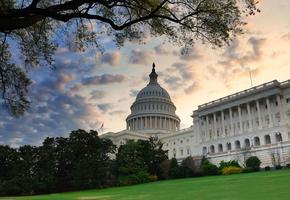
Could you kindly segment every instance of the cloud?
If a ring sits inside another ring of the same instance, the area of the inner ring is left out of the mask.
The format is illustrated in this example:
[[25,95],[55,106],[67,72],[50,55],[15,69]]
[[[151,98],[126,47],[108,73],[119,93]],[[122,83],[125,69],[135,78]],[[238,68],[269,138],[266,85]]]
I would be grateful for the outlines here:
[[114,83],[120,83],[125,81],[127,77],[121,74],[111,75],[113,74],[104,74],[102,75],[90,76],[82,78],[81,82],[82,82],[83,85],[102,85]]
[[104,63],[108,64],[112,66],[116,66],[120,63],[121,57],[121,55],[119,51],[114,51],[116,52],[105,52],[101,57],[101,62]]
[[106,92],[105,92],[101,90],[92,90],[94,91],[90,92],[91,97],[89,98],[92,100],[101,99],[105,97],[106,96]]
[[203,57],[201,52],[196,47],[192,47],[190,48],[183,48],[178,52],[179,51],[174,51],[173,54],[180,57],[178,58],[182,61],[190,61],[199,59]]
[[132,89],[130,91],[130,96],[132,97],[136,97],[139,91],[140,90]]
[[110,103],[101,103],[103,104],[99,104],[97,105],[100,110],[104,113],[105,113],[111,109],[112,109],[113,105]]
[[198,88],[199,90],[199,86],[197,82],[195,81],[193,81],[192,84],[185,88],[184,91],[186,94],[190,94],[197,90]]
[[154,49],[156,54],[163,55],[167,55],[171,53],[167,48],[166,50],[166,47],[164,45],[160,44],[154,47]]
[[152,56],[154,55],[152,51],[144,51],[140,49],[133,49],[131,52],[130,59],[129,57],[129,62],[135,64],[146,64],[146,65],[151,63],[152,61]]
[[225,59],[217,63],[228,67],[233,67],[237,66],[244,67],[249,64],[253,62],[257,62],[261,60],[263,55],[263,47],[266,43],[266,39],[264,38],[260,38],[252,37],[248,39],[247,44],[249,44],[251,48],[251,51],[246,51],[242,50],[242,48],[238,40],[234,40],[234,41],[231,46],[227,49],[225,51],[222,55]]
[[182,79],[187,80],[192,80],[194,77],[193,68],[192,66],[187,64],[188,63],[176,63],[172,64],[172,68],[173,66],[180,74],[182,78]]

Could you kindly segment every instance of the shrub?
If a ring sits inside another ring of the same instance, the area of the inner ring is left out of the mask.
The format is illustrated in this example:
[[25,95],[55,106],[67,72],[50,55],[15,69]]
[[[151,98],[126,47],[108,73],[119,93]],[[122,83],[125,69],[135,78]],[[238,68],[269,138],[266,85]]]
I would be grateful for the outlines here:
[[158,177],[159,175],[158,179],[169,179],[170,175],[170,170],[171,162],[170,160],[166,160],[162,162],[161,162],[159,166],[160,171]]
[[149,174],[147,172],[141,171],[140,172],[126,176],[119,176],[118,179],[119,185],[124,186],[137,184],[141,183],[145,183],[150,181],[149,176]]
[[176,179],[174,178],[180,178],[180,168],[176,159],[177,158],[172,158],[170,162],[170,166],[169,173],[170,178]]
[[274,167],[278,170],[282,169],[282,166],[281,165],[277,165]]
[[202,174],[205,175],[215,175],[219,174],[219,171],[217,166],[209,162],[208,159],[204,158],[203,157],[201,164]]
[[158,176],[154,175],[150,175],[148,178],[149,181],[152,182],[157,181],[158,180]]
[[258,171],[260,170],[260,166],[261,162],[257,156],[253,156],[249,157],[246,161],[246,167],[252,168],[254,171]]
[[270,171],[270,166],[266,166],[265,169],[265,171]]
[[289,168],[290,170],[290,164],[286,164],[286,168]]
[[179,171],[180,169],[180,176],[185,178],[186,177],[190,177],[194,176],[196,169],[195,163],[192,157],[188,157],[186,158],[182,161]]
[[228,166],[230,167],[225,167],[222,169],[222,173],[223,175],[227,175],[241,173],[242,171],[243,170],[239,167],[233,166]]
[[235,167],[241,168],[238,162],[239,161],[233,160],[231,160],[227,162],[223,161],[221,161],[219,165],[219,169],[221,170],[226,167],[234,166]]
[[242,173],[250,173],[255,171],[257,170],[252,169],[254,168],[248,167],[246,167],[242,169]]

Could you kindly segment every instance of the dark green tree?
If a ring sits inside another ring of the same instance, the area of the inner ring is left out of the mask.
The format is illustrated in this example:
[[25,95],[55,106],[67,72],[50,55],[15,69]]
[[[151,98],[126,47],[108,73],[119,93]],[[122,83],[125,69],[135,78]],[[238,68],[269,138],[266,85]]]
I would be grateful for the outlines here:
[[16,115],[21,115],[28,107],[27,88],[30,82],[25,72],[11,55],[15,46],[20,50],[20,63],[29,67],[48,65],[53,64],[53,55],[58,45],[67,43],[72,49],[84,51],[88,47],[92,45],[101,48],[103,35],[112,37],[118,46],[122,46],[127,40],[138,40],[142,43],[148,34],[153,37],[162,36],[169,41],[185,47],[185,50],[197,40],[217,46],[228,44],[234,36],[241,33],[244,23],[242,13],[253,14],[258,11],[255,0],[184,0],[180,1],[158,0],[114,0],[110,1],[88,0],[4,0],[0,0],[0,88],[1,96],[9,110]]

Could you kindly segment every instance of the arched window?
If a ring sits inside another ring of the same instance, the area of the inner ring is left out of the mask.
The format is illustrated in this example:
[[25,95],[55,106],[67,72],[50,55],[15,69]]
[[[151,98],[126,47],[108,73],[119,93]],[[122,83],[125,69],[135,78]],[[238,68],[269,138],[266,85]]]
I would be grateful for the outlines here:
[[231,149],[231,143],[229,141],[227,144],[227,150],[230,151],[231,151],[232,147]]
[[215,153],[215,150],[214,145],[211,145],[210,148],[210,153]]
[[244,144],[245,142],[244,146],[245,144],[245,148],[250,148],[250,140],[249,139],[245,139]]
[[254,140],[254,146],[260,146],[260,141],[259,137],[255,137]]
[[176,149],[173,149],[173,157],[176,158]]
[[224,145],[220,144],[218,146],[218,152],[223,152],[223,146]]
[[207,147],[203,147],[203,151],[202,149],[203,155],[205,155],[207,154]]
[[240,141],[238,140],[236,141],[235,142],[235,149],[238,150],[241,148],[240,143]]
[[282,136],[280,132],[279,132],[275,134],[276,142],[282,142]]
[[180,155],[183,156],[183,149],[180,149]]
[[265,144],[271,144],[271,140],[270,135],[266,135],[264,136],[265,142]]

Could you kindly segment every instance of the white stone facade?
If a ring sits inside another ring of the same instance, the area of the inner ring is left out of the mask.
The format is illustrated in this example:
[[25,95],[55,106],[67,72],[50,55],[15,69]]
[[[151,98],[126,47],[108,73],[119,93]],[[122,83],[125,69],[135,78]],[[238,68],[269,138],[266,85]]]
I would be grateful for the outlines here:
[[179,130],[180,120],[175,113],[176,109],[167,91],[160,86],[157,82],[157,74],[153,65],[149,84],[138,93],[136,100],[131,107],[131,114],[126,118],[127,130],[115,133],[108,133],[101,136],[111,139],[118,146],[122,144],[129,139],[146,139],[152,136],[158,136],[160,140],[164,143],[164,149],[168,151],[169,158],[175,157],[180,160],[190,156],[205,156],[211,160],[214,164],[219,164],[219,161],[238,160],[242,165],[246,158],[253,155],[257,155],[262,162],[262,166],[284,165],[290,163],[290,80],[284,82],[272,81],[222,98],[199,106],[192,114],[193,124],[190,128]]

